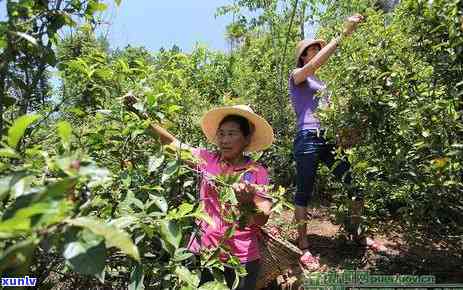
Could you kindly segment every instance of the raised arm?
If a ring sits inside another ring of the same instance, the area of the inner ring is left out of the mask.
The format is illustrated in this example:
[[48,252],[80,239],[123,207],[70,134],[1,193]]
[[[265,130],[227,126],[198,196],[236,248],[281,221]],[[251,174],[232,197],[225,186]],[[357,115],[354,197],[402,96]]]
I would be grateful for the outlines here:
[[[149,126],[149,130],[154,136],[159,136],[161,144],[174,146],[175,148],[182,149],[186,149],[190,147],[185,144],[182,144],[177,138],[164,128],[157,124],[151,123]],[[136,97],[129,93],[124,96],[124,102],[127,108],[131,111],[137,114],[141,119],[147,119],[148,117],[147,115],[135,109],[133,105],[137,102]]]
[[158,135],[160,138],[161,143],[164,145],[172,145],[177,146],[175,145],[180,144],[180,141],[168,131],[160,126],[156,124],[153,123],[149,125],[149,129],[154,135]]
[[334,52],[341,41],[342,41],[343,37],[350,36],[355,30],[357,26],[364,18],[361,14],[356,14],[349,17],[344,24],[343,30],[341,34],[333,39],[310,60],[301,68],[297,68],[292,72],[292,76],[294,80],[295,84],[299,84],[303,82],[307,77],[314,74],[322,65],[326,63],[329,58]]

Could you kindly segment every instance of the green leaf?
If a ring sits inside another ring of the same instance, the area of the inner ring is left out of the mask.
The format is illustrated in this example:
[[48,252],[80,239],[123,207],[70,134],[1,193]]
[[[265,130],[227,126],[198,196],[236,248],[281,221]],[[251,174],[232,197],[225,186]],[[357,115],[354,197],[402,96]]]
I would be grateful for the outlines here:
[[138,218],[133,216],[124,216],[119,218],[111,220],[109,223],[109,225],[114,226],[117,228],[122,229],[126,228],[135,223],[138,221]]
[[197,209],[192,215],[192,217],[194,217],[198,219],[202,220],[206,222],[210,225],[214,226],[215,223],[214,222],[212,218],[205,212],[204,208],[205,207],[201,204]]
[[110,182],[111,180],[111,174],[109,170],[105,168],[100,168],[98,167],[94,164],[88,164],[90,165],[80,167],[79,173],[86,176],[90,179],[87,185],[91,188],[94,187],[104,185]]
[[229,288],[227,286],[220,282],[216,281],[211,281],[213,282],[208,282],[204,284],[200,287],[199,286],[198,290],[229,290]]
[[34,202],[30,206],[21,208],[14,212],[13,216],[0,222],[0,237],[12,237],[17,235],[26,233],[33,228],[42,228],[60,222],[65,219],[72,208],[67,201],[64,200],[60,201]]
[[32,176],[26,176],[20,179],[15,183],[14,184],[11,189],[11,194],[14,198],[18,198],[18,197],[28,193],[29,191],[30,193],[30,189],[32,181]]
[[37,202],[39,203],[35,203],[30,206],[29,207],[18,210],[15,215],[14,218],[29,218],[35,215],[42,214],[52,213],[56,212],[56,208],[54,207],[57,205],[50,202]]
[[33,123],[41,117],[41,116],[37,114],[32,114],[34,115],[24,115],[15,120],[12,126],[9,128],[8,133],[8,145],[13,148],[16,148],[17,145],[24,134],[26,129]]
[[96,13],[94,12],[99,12],[103,11],[107,9],[107,5],[103,3],[99,3],[98,1],[93,1],[88,4],[87,13],[92,14]]
[[34,204],[30,207],[19,210],[14,217],[23,217],[25,218],[34,217],[31,219],[33,228],[43,228],[61,222],[70,215],[69,214],[73,208],[71,201],[63,200],[58,201],[53,199],[52,201],[42,202]]
[[187,249],[185,248],[180,248],[176,249],[173,260],[176,262],[180,262],[185,260],[193,256],[193,253]]
[[104,115],[111,116],[112,113],[114,113],[110,110],[99,109],[101,110],[96,110],[97,113]]
[[148,107],[152,108],[156,103],[158,99],[164,95],[163,93],[160,93],[156,95],[154,93],[151,93],[147,94],[147,103]]
[[64,249],[63,256],[68,264],[75,272],[86,275],[91,275],[97,277],[104,284],[106,254],[106,250],[103,241],[96,240],[88,242],[80,241],[72,242],[67,244]]
[[19,156],[14,149],[13,149],[9,147],[5,147],[0,149],[0,157],[13,158],[19,158]]
[[7,42],[6,39],[2,38],[0,38],[0,50],[2,50],[7,46]]
[[181,110],[182,108],[183,107],[175,104],[171,104],[173,105],[169,105],[167,109],[168,113],[171,114],[175,113]]
[[148,174],[152,174],[151,173],[156,171],[162,164],[164,160],[164,155],[159,155],[161,156],[151,156],[149,157],[148,166]]
[[186,188],[193,185],[194,183],[194,181],[192,180],[188,180],[184,182],[183,187]]
[[[49,207],[55,207],[54,211],[55,210],[60,210],[56,214],[56,218],[60,217],[67,211],[68,207],[67,203],[63,199],[68,193],[72,188],[76,181],[76,179],[68,178],[55,183],[48,186],[44,189],[40,191],[37,189],[32,190],[26,194],[19,195],[3,214],[3,219],[5,220],[10,218],[14,216],[19,210],[27,208],[31,206],[36,203],[42,202],[47,203],[51,203]],[[10,181],[10,187],[17,182],[15,181]],[[15,188],[16,194],[18,194],[17,190],[19,189]],[[21,179],[21,177],[16,177],[13,178]],[[51,217],[49,218],[53,220],[55,218]]]
[[[4,96],[2,101],[4,102],[4,107],[7,108],[11,106],[16,103],[16,99],[8,96]],[[1,43],[1,39],[0,41]]]
[[163,213],[166,213],[168,209],[168,205],[166,200],[163,196],[159,196],[151,194],[149,194],[149,197],[155,204]]
[[15,32],[15,34],[31,43],[34,45],[38,45],[38,43],[36,39],[32,36],[28,34],[21,32]]
[[10,192],[10,189],[12,185],[11,183],[14,177],[12,176],[8,176],[0,178],[0,201],[4,199],[6,195]]
[[17,235],[26,233],[30,230],[31,226],[31,220],[28,218],[11,218],[4,221],[0,222],[0,238],[5,239],[11,238],[16,236]]
[[145,289],[143,282],[144,278],[144,272],[142,264],[136,264],[132,271],[130,275],[129,285],[128,289],[131,290],[141,290]]
[[197,287],[187,286],[181,286],[183,287],[179,289],[182,290],[197,290],[198,288]]
[[20,209],[28,207],[35,203],[40,201],[43,197],[43,193],[33,193],[31,194],[23,195],[15,199],[13,203],[9,205],[3,214],[2,219],[5,220],[12,218],[16,213]]
[[165,183],[168,180],[178,171],[179,167],[180,167],[178,162],[176,160],[172,160],[174,161],[169,162],[166,167],[161,177],[161,183]]
[[198,275],[196,274],[191,273],[186,267],[182,266],[177,266],[175,270],[175,272],[180,281],[182,281],[186,283],[186,284],[190,286],[196,287],[198,286],[200,281]]
[[[18,172],[10,176],[7,176],[0,178],[0,201],[4,199],[8,193],[12,192],[15,196],[19,196],[23,194],[18,194],[18,192],[25,188],[25,182],[23,179],[27,177],[28,177],[24,172]],[[29,177],[28,179],[29,183],[31,182],[31,178]],[[17,185],[17,183],[22,183],[21,185]]]
[[46,47],[45,50],[45,59],[46,63],[52,66],[56,66],[57,62],[58,63],[54,50],[50,48]]
[[164,220],[163,220],[159,222],[160,228],[161,237],[176,249],[179,247],[182,238],[182,234],[177,225],[174,221]]
[[78,107],[74,107],[72,108],[66,110],[66,111],[74,114],[79,117],[83,117],[87,114]]
[[192,204],[187,203],[183,203],[179,206],[178,211],[178,218],[182,218],[186,216],[188,214],[194,209],[194,205]]
[[144,104],[140,102],[138,102],[134,104],[133,107],[137,112],[141,112],[141,113],[145,112]]
[[127,193],[126,197],[123,202],[124,203],[128,206],[134,205],[140,209],[143,210],[145,206],[145,205],[142,201],[135,197],[133,191],[129,190]]
[[63,143],[64,147],[68,148],[69,146],[72,133],[72,128],[70,123],[66,121],[62,121],[57,124],[57,130],[58,134],[61,139],[62,143]]
[[135,246],[127,232],[116,228],[116,227],[104,224],[103,222],[94,218],[88,217],[79,217],[66,222],[72,225],[86,228],[90,230],[95,234],[103,236],[105,239],[107,247],[115,247],[121,250],[121,251],[135,259],[136,261],[140,261],[140,257],[139,255],[138,248]]
[[0,271],[3,275],[11,273],[18,273],[27,274],[28,268],[34,252],[38,242],[36,239],[30,238],[30,239],[18,242],[14,245],[5,250],[0,257]]
[[119,6],[120,6],[121,2],[121,0],[115,0],[116,5]]
[[77,178],[64,178],[64,179],[47,186],[44,192],[45,193],[47,197],[52,198],[58,198],[58,199],[66,197],[73,189],[77,182]]
[[132,176],[126,169],[125,171],[121,172],[120,179],[122,182],[122,188],[127,189],[131,188]]

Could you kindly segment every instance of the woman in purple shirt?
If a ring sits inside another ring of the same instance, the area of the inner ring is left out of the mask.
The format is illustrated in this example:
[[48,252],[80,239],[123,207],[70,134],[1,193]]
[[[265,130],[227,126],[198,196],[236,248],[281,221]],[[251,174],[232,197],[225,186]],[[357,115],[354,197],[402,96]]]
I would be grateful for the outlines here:
[[[329,58],[333,54],[343,37],[351,35],[355,30],[358,24],[363,20],[363,16],[357,14],[348,18],[344,25],[343,33],[327,44],[322,40],[301,40],[296,47],[296,67],[291,73],[289,79],[289,86],[291,101],[297,117],[297,133],[294,142],[294,154],[296,161],[297,176],[296,178],[297,188],[295,196],[295,216],[298,227],[298,246],[305,252],[300,261],[309,268],[315,269],[319,267],[318,257],[314,257],[308,250],[309,244],[306,232],[307,205],[312,195],[318,162],[322,161],[330,167],[335,163],[333,145],[327,144],[323,136],[324,130],[320,126],[320,122],[314,112],[324,104],[329,105],[329,100],[324,82],[317,78],[315,73]],[[345,161],[340,161],[333,170],[334,175],[345,183],[350,184],[349,164]],[[352,216],[360,217],[361,203],[362,198],[357,198],[356,206],[353,205]]]

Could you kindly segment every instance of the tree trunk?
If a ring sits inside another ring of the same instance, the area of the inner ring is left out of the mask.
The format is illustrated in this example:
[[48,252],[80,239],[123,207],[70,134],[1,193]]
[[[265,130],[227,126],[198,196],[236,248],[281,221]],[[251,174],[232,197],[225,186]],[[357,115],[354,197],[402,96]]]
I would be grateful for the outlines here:
[[6,62],[5,64],[3,64],[0,70],[1,70],[0,77],[0,136],[2,135],[3,129],[3,116],[4,106],[3,106],[5,98],[4,96],[5,94],[5,85],[6,75],[4,74],[4,70],[3,66],[6,66]]
[[305,38],[305,28],[304,30],[305,20],[306,5],[305,2],[302,6],[301,13],[300,18],[301,16],[300,23],[300,38],[301,40]]
[[0,62],[0,137],[3,133],[4,123],[3,115],[5,108],[6,110],[5,102],[7,98],[7,85],[6,85],[10,60],[11,55],[9,46],[7,46],[4,52],[0,57],[1,61]]

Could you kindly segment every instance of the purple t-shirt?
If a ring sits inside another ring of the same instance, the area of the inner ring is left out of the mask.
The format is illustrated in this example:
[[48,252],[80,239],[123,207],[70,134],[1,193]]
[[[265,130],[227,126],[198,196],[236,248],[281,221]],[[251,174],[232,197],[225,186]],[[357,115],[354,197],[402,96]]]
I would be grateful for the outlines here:
[[320,90],[325,90],[326,88],[324,83],[313,75],[309,76],[305,81],[297,85],[295,83],[291,73],[289,80],[289,87],[291,100],[297,119],[297,131],[305,129],[316,129],[320,128],[320,121],[314,114],[322,101],[328,103],[329,103],[329,98],[325,92],[322,97],[314,96]]

